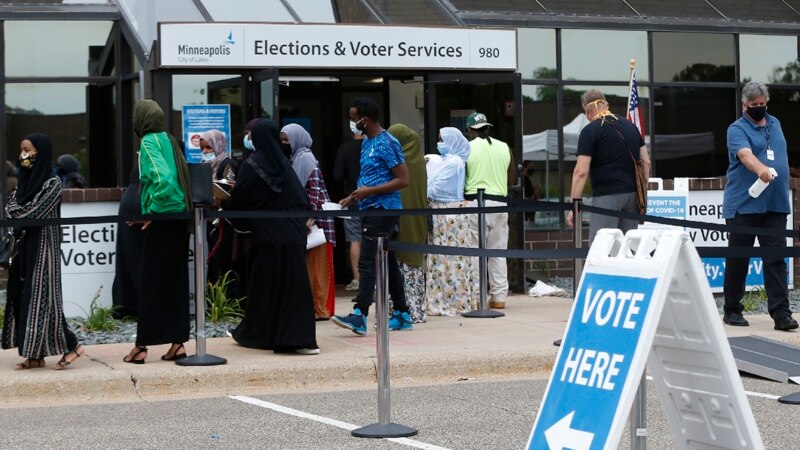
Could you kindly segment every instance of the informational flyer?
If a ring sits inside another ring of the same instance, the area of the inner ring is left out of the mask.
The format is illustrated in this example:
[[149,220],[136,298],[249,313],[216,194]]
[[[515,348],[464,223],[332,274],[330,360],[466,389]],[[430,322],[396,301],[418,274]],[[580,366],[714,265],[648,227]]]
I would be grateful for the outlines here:
[[224,134],[227,142],[226,147],[226,151],[230,157],[231,151],[230,105],[221,105],[183,105],[182,109],[183,125],[183,139],[185,143],[185,155],[188,163],[193,164],[202,162],[202,151],[200,143],[202,133],[212,130],[218,130]]

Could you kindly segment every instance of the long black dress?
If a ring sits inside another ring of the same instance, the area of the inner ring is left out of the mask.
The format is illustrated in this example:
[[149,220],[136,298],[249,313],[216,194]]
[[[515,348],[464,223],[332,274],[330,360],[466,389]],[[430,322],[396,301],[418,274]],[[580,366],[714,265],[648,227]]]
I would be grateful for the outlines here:
[[[137,317],[137,288],[141,263],[141,256],[144,240],[144,233],[139,226],[130,226],[123,223],[117,225],[116,254],[115,276],[112,288],[112,301],[115,308],[115,317]],[[121,199],[119,207],[119,215],[124,217],[141,214],[139,174],[137,165],[135,165],[129,174],[129,183]]]
[[[285,352],[290,352],[299,348],[317,349],[313,301],[305,262],[306,228],[304,218],[272,218],[268,219],[248,219],[234,222],[236,226],[250,230],[255,253],[249,273],[248,297],[244,319],[233,332],[233,339],[243,346]],[[256,152],[242,165],[230,199],[222,204],[224,210],[280,211],[309,210],[308,200],[287,159],[281,154],[276,141],[277,128],[273,122],[263,119],[254,128],[252,134]]]

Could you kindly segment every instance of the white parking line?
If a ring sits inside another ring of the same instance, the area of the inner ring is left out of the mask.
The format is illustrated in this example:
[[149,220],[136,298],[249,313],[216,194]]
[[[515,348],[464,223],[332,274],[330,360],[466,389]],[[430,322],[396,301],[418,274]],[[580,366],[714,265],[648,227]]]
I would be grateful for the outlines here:
[[[297,410],[269,402],[246,396],[229,396],[229,398],[260,407],[293,416],[316,421],[322,423],[350,431],[359,428],[359,426],[333,419]],[[385,440],[424,450],[450,450],[446,448],[422,442],[407,438],[386,438]]]
[[[756,392],[750,391],[745,391],[745,394],[749,396],[765,398],[775,400],[779,399],[781,397],[776,395]],[[649,381],[653,381],[653,377],[649,375],[645,377]]]

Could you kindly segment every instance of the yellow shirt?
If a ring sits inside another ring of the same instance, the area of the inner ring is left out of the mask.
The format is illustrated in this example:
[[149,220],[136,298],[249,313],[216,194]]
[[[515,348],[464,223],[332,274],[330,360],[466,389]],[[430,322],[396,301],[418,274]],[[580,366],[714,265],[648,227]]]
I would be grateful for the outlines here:
[[495,138],[491,138],[491,144],[485,139],[478,137],[470,142],[471,150],[466,166],[466,172],[465,194],[476,194],[479,188],[484,188],[486,194],[493,195],[506,196],[508,191],[508,169],[511,159],[509,148],[507,144]]

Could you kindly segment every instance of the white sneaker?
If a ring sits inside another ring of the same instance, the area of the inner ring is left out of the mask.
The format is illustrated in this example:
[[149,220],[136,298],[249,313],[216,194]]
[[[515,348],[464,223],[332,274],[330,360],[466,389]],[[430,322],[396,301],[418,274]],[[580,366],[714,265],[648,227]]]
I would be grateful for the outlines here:
[[318,348],[297,348],[299,349],[295,349],[295,353],[301,354],[304,355],[315,355],[320,354],[320,349]]
[[359,289],[359,280],[353,279],[345,288],[346,291],[358,291]]

